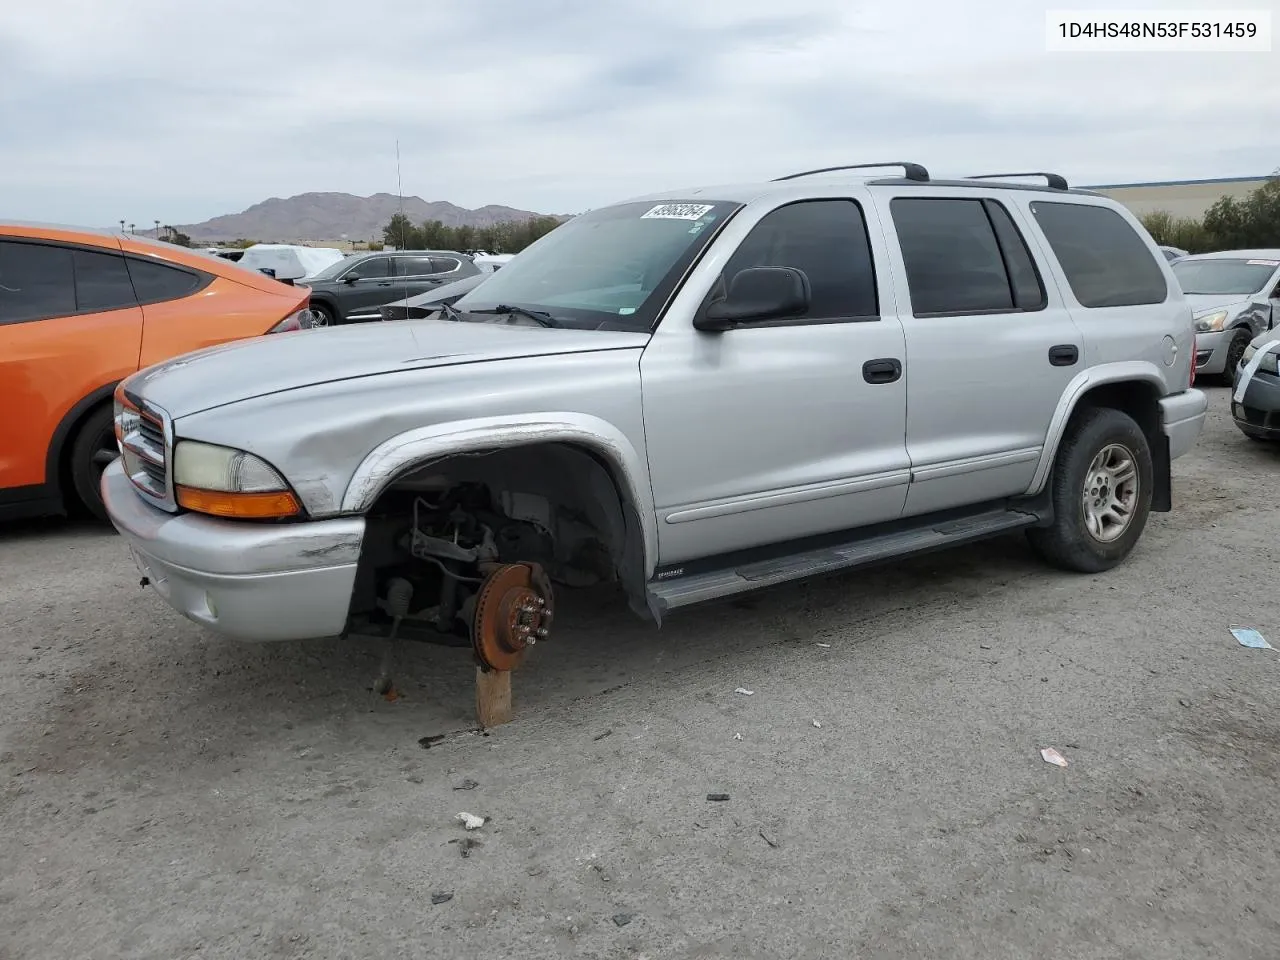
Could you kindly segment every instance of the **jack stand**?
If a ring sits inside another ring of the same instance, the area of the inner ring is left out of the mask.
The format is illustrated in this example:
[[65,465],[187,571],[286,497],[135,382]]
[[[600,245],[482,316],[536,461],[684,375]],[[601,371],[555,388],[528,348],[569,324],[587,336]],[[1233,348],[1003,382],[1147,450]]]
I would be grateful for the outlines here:
[[477,664],[476,671],[476,708],[478,723],[484,729],[510,722],[513,717],[511,693],[511,671],[487,670]]
[[374,685],[374,690],[378,695],[393,699],[394,687],[394,671],[399,659],[398,655],[401,642],[398,635],[400,619],[396,618],[393,623],[391,634],[387,640],[379,676]]
[[390,583],[384,608],[393,616],[392,628],[387,643],[379,676],[374,686],[375,692],[389,700],[396,700],[393,677],[393,671],[398,664],[400,647],[399,630],[405,616],[408,612],[412,594],[412,585],[404,579],[396,578]]

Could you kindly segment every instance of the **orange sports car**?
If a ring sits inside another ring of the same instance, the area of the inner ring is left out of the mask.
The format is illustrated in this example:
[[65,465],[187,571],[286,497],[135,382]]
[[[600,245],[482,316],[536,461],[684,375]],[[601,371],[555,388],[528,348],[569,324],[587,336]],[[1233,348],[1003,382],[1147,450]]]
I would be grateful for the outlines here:
[[117,383],[141,368],[206,346],[303,327],[310,289],[291,286],[217,257],[128,234],[0,221],[0,408],[8,412],[0,418],[0,518],[65,513],[79,505],[103,518],[98,478],[117,453],[112,421],[112,393]]

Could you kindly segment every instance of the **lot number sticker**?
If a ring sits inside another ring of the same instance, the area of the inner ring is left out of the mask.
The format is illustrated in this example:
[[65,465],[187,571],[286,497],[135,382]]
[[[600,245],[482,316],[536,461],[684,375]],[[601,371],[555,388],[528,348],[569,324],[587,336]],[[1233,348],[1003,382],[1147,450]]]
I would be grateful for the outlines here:
[[641,218],[657,218],[696,221],[715,208],[714,205],[703,204],[679,203],[657,204],[641,216]]

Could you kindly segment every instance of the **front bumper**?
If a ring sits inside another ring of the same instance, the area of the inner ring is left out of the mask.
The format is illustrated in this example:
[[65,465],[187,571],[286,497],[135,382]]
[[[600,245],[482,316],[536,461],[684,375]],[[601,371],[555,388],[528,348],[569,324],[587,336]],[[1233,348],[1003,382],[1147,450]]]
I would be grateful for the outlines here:
[[191,514],[169,514],[142,501],[117,460],[105,470],[100,488],[110,520],[129,544],[140,571],[172,607],[190,619],[219,634],[250,641],[298,640],[340,635],[345,627],[365,525],[363,518],[344,518],[304,523],[270,524],[225,520]]
[[1234,399],[1234,388],[1238,386],[1241,372],[1238,368],[1234,375],[1233,394],[1231,408],[1233,419],[1239,429],[1245,434],[1265,439],[1280,439],[1280,377],[1258,370],[1254,374],[1239,402]]
[[1200,389],[1191,388],[1179,393],[1164,397],[1160,401],[1162,429],[1168,440],[1170,460],[1175,459],[1187,453],[1194,445],[1203,427],[1208,405],[1208,398]]
[[1236,331],[1232,330],[1196,334],[1196,354],[1195,361],[1197,374],[1212,375],[1227,373],[1226,360],[1230,342]]

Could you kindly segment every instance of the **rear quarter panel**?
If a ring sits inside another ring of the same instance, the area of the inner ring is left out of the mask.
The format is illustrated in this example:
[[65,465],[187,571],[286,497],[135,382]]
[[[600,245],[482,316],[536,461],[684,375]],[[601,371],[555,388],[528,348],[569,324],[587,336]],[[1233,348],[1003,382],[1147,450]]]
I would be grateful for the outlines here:
[[276,284],[282,292],[278,293],[256,289],[216,274],[214,280],[200,291],[176,300],[146,305],[141,308],[145,322],[139,366],[144,367],[209,346],[265,334],[271,327],[305,304],[309,294],[305,288]]
[[[1034,196],[1023,203],[1024,218],[1033,234],[1042,265],[1047,268],[1084,339],[1085,347],[1082,368],[1088,369],[1110,364],[1139,362],[1145,371],[1157,371],[1165,394],[1179,392],[1188,386],[1193,358],[1194,333],[1191,309],[1165,258],[1140,222],[1122,205],[1097,197],[1073,196],[1064,199],[1074,203],[1102,206],[1119,214],[1142,238],[1165,278],[1168,292],[1165,300],[1159,304],[1132,306],[1085,308],[1075,297],[1070,284],[1029,206],[1034,200],[1049,198]],[[1177,351],[1171,351],[1166,339],[1170,338]]]

